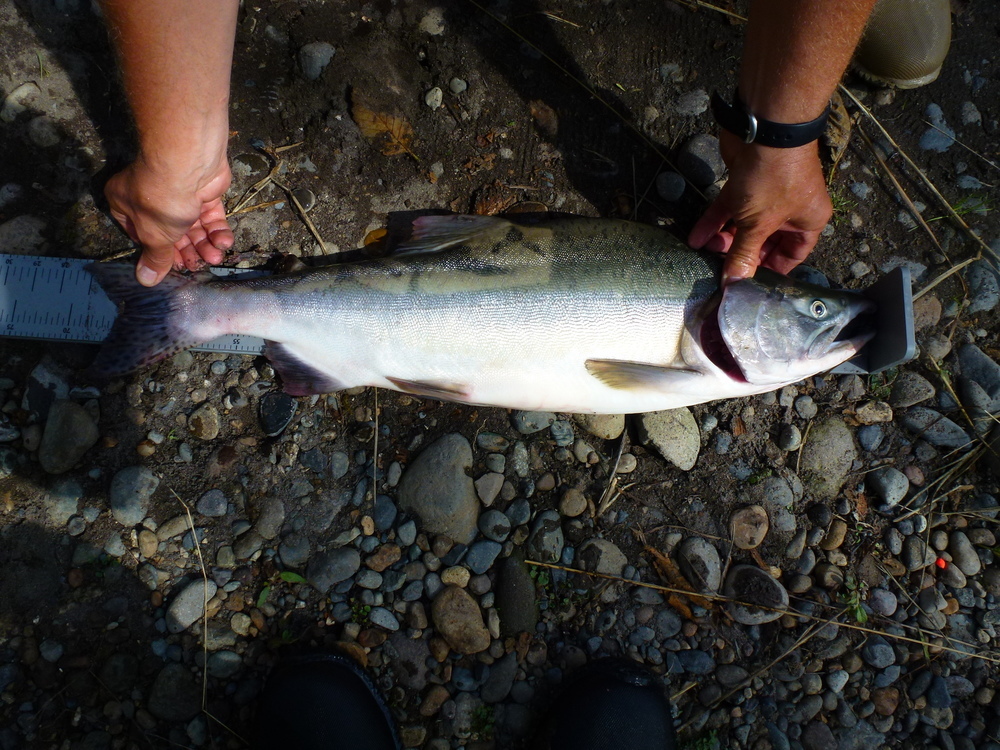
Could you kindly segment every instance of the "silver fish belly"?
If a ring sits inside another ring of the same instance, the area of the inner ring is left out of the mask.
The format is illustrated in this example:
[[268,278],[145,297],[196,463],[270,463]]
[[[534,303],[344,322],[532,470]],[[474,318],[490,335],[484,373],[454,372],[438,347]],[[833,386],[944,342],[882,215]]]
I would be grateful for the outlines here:
[[[665,232],[643,225],[611,220],[563,219],[532,227],[495,217],[443,216],[417,219],[413,239],[392,257],[246,281],[204,281],[176,275],[154,290],[121,292],[124,274],[98,267],[93,272],[112,297],[125,302],[120,332],[113,331],[94,369],[114,375],[224,333],[258,335],[269,341],[266,351],[290,393],[298,395],[368,385],[465,403],[568,412],[623,413],[657,410],[769,390],[788,382],[750,383],[713,361],[700,344],[701,323],[718,299],[720,259],[688,249]],[[170,342],[158,352],[137,343],[151,318],[128,325],[131,306],[161,307],[158,340]],[[123,342],[133,350],[126,356],[121,351]]]

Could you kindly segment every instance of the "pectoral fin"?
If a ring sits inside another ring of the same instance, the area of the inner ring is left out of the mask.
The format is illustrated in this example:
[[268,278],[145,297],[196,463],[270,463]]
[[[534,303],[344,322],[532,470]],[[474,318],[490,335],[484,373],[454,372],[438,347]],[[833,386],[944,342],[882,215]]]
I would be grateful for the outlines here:
[[663,365],[626,361],[598,359],[588,359],[585,364],[588,371],[606,385],[612,388],[623,390],[645,390],[649,389],[668,390],[690,385],[692,381],[702,377],[704,372],[682,366]]
[[396,388],[405,393],[418,396],[451,401],[466,401],[469,394],[468,389],[458,384],[437,382],[414,381],[390,377],[386,377]]

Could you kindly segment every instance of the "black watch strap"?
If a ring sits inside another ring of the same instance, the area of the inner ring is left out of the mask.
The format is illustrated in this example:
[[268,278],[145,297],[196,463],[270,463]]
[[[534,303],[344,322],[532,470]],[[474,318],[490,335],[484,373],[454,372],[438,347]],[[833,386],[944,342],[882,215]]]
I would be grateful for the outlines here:
[[721,127],[739,137],[746,143],[753,143],[776,148],[795,148],[817,140],[825,131],[830,109],[829,105],[818,118],[809,122],[793,124],[777,123],[755,116],[741,100],[737,90],[732,104],[725,101],[717,92],[712,92],[711,105],[715,119]]

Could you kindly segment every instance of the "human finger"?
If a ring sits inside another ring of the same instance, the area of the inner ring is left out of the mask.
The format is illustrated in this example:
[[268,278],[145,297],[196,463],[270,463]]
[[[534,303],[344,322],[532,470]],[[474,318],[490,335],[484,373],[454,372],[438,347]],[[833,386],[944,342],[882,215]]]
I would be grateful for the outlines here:
[[136,278],[139,283],[145,286],[150,287],[157,285],[170,271],[174,257],[175,250],[173,245],[145,243],[143,252],[136,266]]
[[726,256],[722,280],[724,285],[744,278],[748,278],[753,276],[760,262],[761,248],[771,233],[755,227],[742,227],[737,230],[733,244]]
[[724,198],[721,194],[708,207],[704,213],[691,230],[688,237],[688,243],[692,248],[699,249],[705,247],[706,243],[718,234],[733,216],[732,212],[724,202]]

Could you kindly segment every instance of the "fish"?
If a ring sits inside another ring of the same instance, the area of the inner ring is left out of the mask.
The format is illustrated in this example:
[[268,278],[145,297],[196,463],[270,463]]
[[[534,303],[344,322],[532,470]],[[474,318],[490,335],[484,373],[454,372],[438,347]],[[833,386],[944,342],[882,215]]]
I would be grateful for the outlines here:
[[172,272],[155,288],[138,285],[130,264],[96,263],[87,267],[120,311],[90,371],[101,378],[122,376],[223,334],[258,336],[266,340],[265,353],[291,396],[322,394],[358,386],[376,386],[416,396],[476,405],[569,413],[642,413],[767,392],[829,369],[854,356],[875,333],[864,323],[874,304],[858,294],[806,284],[761,268],[752,278],[721,285],[722,256],[689,248],[664,229],[622,220],[562,217],[539,221],[475,215],[431,215],[414,219],[411,235],[386,257],[333,264],[281,275],[244,279]]

